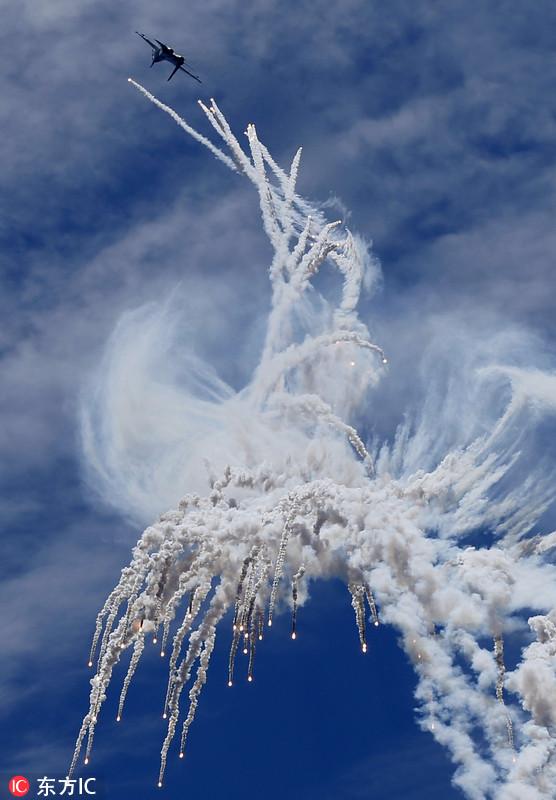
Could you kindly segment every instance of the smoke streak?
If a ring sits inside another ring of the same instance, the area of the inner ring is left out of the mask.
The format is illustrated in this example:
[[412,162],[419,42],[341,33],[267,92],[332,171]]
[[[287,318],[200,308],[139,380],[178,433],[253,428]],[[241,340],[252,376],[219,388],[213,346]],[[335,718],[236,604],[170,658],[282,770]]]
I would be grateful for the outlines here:
[[224,153],[205,137],[201,135],[190,126],[172,109],[168,106],[164,104],[155,97],[142,86],[136,82],[132,78],[128,78],[128,82],[136,88],[151,102],[166,113],[184,130],[193,138],[212,152],[214,156],[231,169],[235,171],[236,167],[233,161]]
[[[343,578],[351,594],[361,649],[367,651],[366,600],[373,622],[393,625],[416,672],[420,724],[448,749],[456,766],[455,781],[470,798],[551,798],[556,784],[556,600],[555,535],[531,537],[532,527],[552,500],[550,476],[531,472],[526,481],[516,479],[531,430],[556,408],[556,377],[532,368],[483,364],[474,384],[481,396],[497,397],[498,416],[462,427],[444,425],[450,394],[432,390],[418,422],[402,424],[393,442],[375,446],[376,459],[351,422],[385,373],[386,355],[371,339],[356,310],[361,287],[377,267],[363,244],[338,222],[330,223],[294,191],[301,156],[298,150],[289,172],[282,171],[249,125],[247,131],[250,156],[243,151],[215,103],[200,106],[231,154],[227,156],[132,80],[133,85],[221,161],[251,181],[258,190],[263,224],[274,251],[271,267],[272,303],[261,359],[249,383],[236,395],[209,377],[215,392],[199,401],[198,386],[186,387],[181,406],[204,420],[189,462],[198,465],[201,455],[210,461],[206,491],[190,494],[146,530],[133,551],[131,562],[98,616],[90,664],[100,640],[98,664],[70,771],[74,770],[86,735],[89,758],[97,719],[116,664],[129,647],[134,651],[121,696],[119,715],[147,633],[164,625],[163,647],[176,614],[187,596],[185,618],[174,634],[164,712],[169,724],[161,752],[160,786],[181,713],[180,697],[192,679],[178,753],[182,756],[216,642],[218,623],[230,614],[232,630],[228,682],[231,687],[238,648],[247,652],[247,679],[252,681],[256,639],[261,641],[263,613],[269,624],[291,597],[293,639],[306,582],[335,576]],[[111,428],[102,413],[114,405],[98,403],[95,414],[84,414],[86,437],[98,471],[106,470],[103,447],[92,447],[102,426],[109,441]],[[336,303],[317,297],[313,279],[325,262],[338,271],[342,286]],[[503,635],[518,632],[526,645],[514,670],[504,665]],[[112,365],[98,395],[106,397],[118,376]],[[525,636],[525,613],[540,612],[528,620],[534,640]],[[128,345],[129,337],[109,349],[110,357]],[[478,530],[490,533],[484,545]]]

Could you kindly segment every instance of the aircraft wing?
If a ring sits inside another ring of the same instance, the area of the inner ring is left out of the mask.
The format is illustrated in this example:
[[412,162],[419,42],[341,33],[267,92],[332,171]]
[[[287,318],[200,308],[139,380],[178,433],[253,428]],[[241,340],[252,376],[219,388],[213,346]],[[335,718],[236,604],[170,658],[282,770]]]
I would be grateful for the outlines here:
[[193,72],[188,71],[185,67],[181,66],[179,66],[179,70],[180,69],[186,73],[200,83],[202,83],[201,79],[197,76],[192,73]]
[[156,40],[164,52],[169,52],[170,48],[159,40],[157,38]]
[[174,75],[180,68],[179,64],[175,66],[174,69],[168,78],[167,81],[170,81],[171,79]]
[[150,45],[153,50],[159,50],[159,48],[150,40],[144,35],[143,34],[136,31],[137,35]]

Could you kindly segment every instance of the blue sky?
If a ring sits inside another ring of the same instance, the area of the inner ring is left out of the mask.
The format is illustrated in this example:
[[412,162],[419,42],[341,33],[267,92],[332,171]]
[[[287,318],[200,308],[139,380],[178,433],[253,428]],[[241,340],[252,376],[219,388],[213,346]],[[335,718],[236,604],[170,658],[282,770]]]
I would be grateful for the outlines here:
[[[96,497],[83,475],[78,432],[79,398],[121,313],[166,296],[178,285],[196,345],[233,387],[240,387],[254,364],[269,293],[265,271],[269,254],[251,189],[219,165],[127,85],[130,74],[196,126],[205,129],[196,98],[214,96],[238,132],[251,120],[278,162],[289,162],[299,144],[305,146],[298,188],[304,195],[349,209],[349,226],[371,239],[384,271],[381,291],[362,305],[361,314],[394,363],[375,426],[390,431],[415,389],[414,358],[438,337],[439,321],[449,312],[479,335],[508,325],[529,328],[540,353],[552,350],[556,334],[553,293],[556,111],[555,9],[552,3],[373,2],[304,3],[174,2],[22,2],[6,12],[3,27],[6,67],[0,80],[3,141],[0,368],[2,424],[0,428],[3,644],[0,686],[2,701],[2,773],[65,773],[88,693],[86,655],[95,615],[122,568],[141,529]],[[226,631],[219,643],[185,763],[171,765],[164,795],[239,798],[249,792],[271,798],[447,798],[461,796],[450,785],[450,764],[440,748],[412,723],[412,673],[390,630],[380,629],[366,659],[359,655],[348,593],[335,585],[316,587],[301,617],[302,634],[293,649],[283,620],[259,656],[256,684],[225,691]],[[143,664],[129,698],[125,724],[116,730],[108,708],[92,765],[112,798],[147,797],[155,781],[162,728],[157,715],[165,685],[155,657]],[[179,75],[166,84],[167,65],[149,69],[149,50],[134,34],[135,29],[160,38],[186,54],[204,80],[202,87]]]

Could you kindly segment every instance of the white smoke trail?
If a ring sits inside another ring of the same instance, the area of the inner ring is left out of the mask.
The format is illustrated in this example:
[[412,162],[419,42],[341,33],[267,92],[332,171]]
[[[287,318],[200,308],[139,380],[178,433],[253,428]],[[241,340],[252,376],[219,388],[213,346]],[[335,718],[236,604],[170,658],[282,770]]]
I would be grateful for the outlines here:
[[[217,106],[201,106],[232,155],[228,157],[136,83],[140,91],[225,163],[245,175],[257,188],[265,230],[275,251],[271,268],[272,304],[262,356],[250,382],[236,395],[189,355],[190,378],[179,390],[164,389],[158,412],[172,423],[157,436],[163,456],[139,470],[140,478],[110,486],[129,505],[157,492],[158,481],[179,468],[182,481],[193,480],[203,458],[208,458],[207,487],[187,496],[146,530],[98,618],[90,663],[100,647],[88,712],[83,721],[70,771],[74,770],[86,736],[88,760],[96,723],[115,665],[129,647],[133,653],[119,704],[118,718],[148,633],[163,625],[162,652],[180,607],[186,610],[174,633],[164,714],[169,726],[162,750],[159,786],[178,726],[182,691],[192,678],[178,753],[182,757],[221,621],[230,611],[233,634],[227,683],[232,686],[237,649],[248,654],[247,680],[253,680],[255,646],[283,604],[292,602],[292,637],[297,636],[297,615],[306,581],[334,576],[343,578],[351,594],[362,652],[368,651],[366,617],[395,626],[418,676],[419,723],[448,749],[456,766],[455,781],[470,798],[553,798],[556,781],[556,601],[555,534],[531,536],[532,527],[552,499],[549,473],[516,483],[516,470],[525,453],[525,432],[556,408],[556,377],[516,366],[483,368],[476,385],[506,401],[492,424],[460,424],[460,439],[444,421],[433,392],[414,430],[405,423],[393,443],[380,446],[375,464],[351,421],[380,379],[387,359],[356,314],[356,305],[367,271],[376,269],[362,243],[337,223],[331,223],[294,192],[300,154],[296,154],[289,174],[279,168],[250,126],[247,131],[251,158],[243,151]],[[125,336],[126,320],[115,334],[97,391],[84,416],[85,442],[90,463],[108,484],[125,461],[130,433],[121,430],[120,397],[143,396],[141,382],[122,392],[122,368],[135,353],[140,363],[150,360],[153,336],[137,336],[153,319],[145,313]],[[336,306],[316,296],[312,280],[325,261],[340,272],[343,288]],[[514,670],[504,664],[504,634],[520,632],[525,646]],[[135,457],[141,462],[149,448],[139,436]],[[528,620],[533,639],[526,634],[525,613],[539,612]],[[490,533],[484,545],[480,529]]]
[[164,104],[155,97],[146,89],[131,78],[128,78],[128,82],[136,88],[149,100],[159,108],[164,111],[184,130],[197,141],[204,145],[208,149],[221,161],[231,169],[236,170],[234,162],[224,153],[218,148],[214,146],[210,140],[200,134],[190,126],[172,109],[168,106]]

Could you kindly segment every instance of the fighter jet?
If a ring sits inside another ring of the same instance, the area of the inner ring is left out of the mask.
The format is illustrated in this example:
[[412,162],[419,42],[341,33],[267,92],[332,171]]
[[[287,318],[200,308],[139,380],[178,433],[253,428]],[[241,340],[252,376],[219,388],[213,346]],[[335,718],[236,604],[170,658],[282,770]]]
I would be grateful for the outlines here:
[[200,83],[202,82],[199,77],[195,75],[183,66],[186,62],[184,57],[174,52],[173,48],[169,47],[155,38],[158,45],[154,43],[142,33],[136,32],[143,40],[151,46],[152,50],[152,57],[151,68],[154,63],[166,60],[174,65],[174,69],[167,80],[169,81],[178,70],[182,70]]

